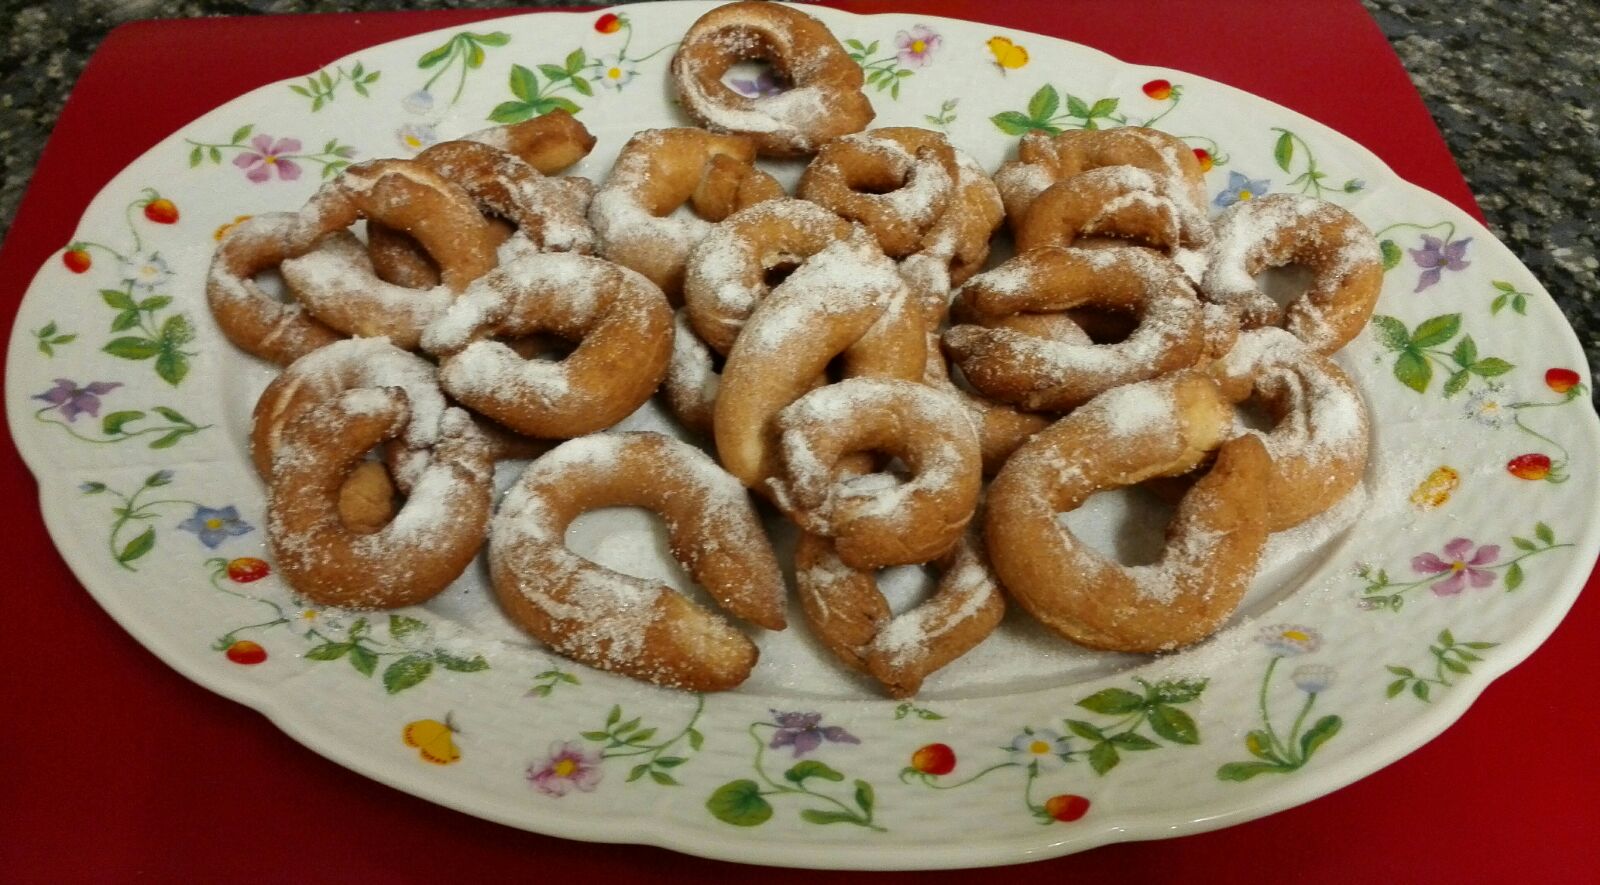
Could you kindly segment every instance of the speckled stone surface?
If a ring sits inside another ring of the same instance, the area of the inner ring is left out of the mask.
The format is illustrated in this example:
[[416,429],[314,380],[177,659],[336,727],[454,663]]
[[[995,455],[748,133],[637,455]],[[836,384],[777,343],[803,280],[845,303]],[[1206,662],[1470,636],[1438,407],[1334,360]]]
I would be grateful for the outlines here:
[[[1533,270],[1572,320],[1594,366],[1600,365],[1600,202],[1595,196],[1600,172],[1600,122],[1595,113],[1596,86],[1600,86],[1600,4],[1592,0],[1542,0],[1536,3],[1495,0],[1443,3],[1432,0],[1363,0],[1400,56],[1442,132],[1496,234]],[[137,18],[275,13],[508,6],[486,0],[95,0],[73,3],[0,0],[0,21],[15,23],[0,49],[0,233],[7,229],[52,125],[80,71],[101,40],[114,26]],[[560,6],[560,0],[521,0],[517,6]]]

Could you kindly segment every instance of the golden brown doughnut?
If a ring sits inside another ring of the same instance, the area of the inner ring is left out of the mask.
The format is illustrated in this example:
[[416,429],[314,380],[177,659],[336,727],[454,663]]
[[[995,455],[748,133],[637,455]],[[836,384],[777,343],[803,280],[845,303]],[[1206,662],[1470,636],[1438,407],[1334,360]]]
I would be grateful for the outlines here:
[[663,585],[615,572],[575,555],[565,545],[566,528],[580,514],[599,507],[630,506],[650,509],[665,519],[673,554],[728,614],[770,630],[785,629],[785,588],[774,553],[744,489],[700,450],[657,433],[619,433],[588,436],[566,442],[532,464],[506,495],[492,526],[489,561],[492,584],[503,608],[520,625],[559,653],[587,665],[660,684],[697,691],[726,690],[744,681],[758,657],[752,642],[723,619]]
[[1232,351],[1209,368],[1228,399],[1239,403],[1254,395],[1275,423],[1269,431],[1246,430],[1242,433],[1260,436],[1274,464],[1267,492],[1270,531],[1286,530],[1328,509],[1358,485],[1366,467],[1369,445],[1369,419],[1363,401],[1352,382],[1338,366],[1284,330],[1269,327],[1241,333]]
[[[967,413],[977,432],[983,472],[987,476],[997,473],[1016,448],[1052,422],[1052,417],[1040,414],[1021,411],[1011,406],[988,399],[957,384],[951,375],[940,346],[938,333],[930,332],[927,365],[922,383],[951,395]],[[1077,326],[1068,322],[1068,327],[1077,330]]]
[[399,387],[349,389],[299,415],[286,426],[272,461],[267,504],[267,533],[279,571],[295,592],[320,604],[362,608],[393,608],[423,602],[440,592],[465,570],[484,543],[492,497],[492,467],[486,447],[468,415],[460,409],[447,409],[438,421],[435,445],[421,452],[424,462],[399,513],[375,532],[362,533],[345,525],[338,510],[342,487],[369,450],[385,441],[401,437],[420,421],[407,406],[408,395]]
[[[1209,263],[1200,285],[1201,296],[1209,301],[1239,308],[1245,328],[1281,325],[1321,354],[1332,354],[1360,333],[1373,312],[1383,279],[1382,258],[1374,236],[1358,219],[1336,204],[1301,195],[1273,194],[1232,205],[1216,220],[1216,238],[1209,250]],[[1258,288],[1254,276],[1266,268],[1293,264],[1305,267],[1313,273],[1309,288],[1284,308]]]
[[583,124],[565,110],[558,109],[522,122],[484,129],[464,136],[463,140],[482,143],[517,157],[544,175],[553,176],[578,162],[588,155],[596,143],[596,139]]
[[[671,72],[682,108],[701,125],[712,131],[745,134],[755,140],[763,156],[793,157],[811,153],[832,138],[864,129],[875,114],[862,89],[865,76],[824,24],[794,7],[749,0],[716,7],[699,18],[688,30],[671,62]],[[750,98],[733,91],[721,81],[731,66],[741,61],[765,61],[771,65],[777,78],[791,87],[776,95]]]
[[1182,193],[1175,193],[1172,180],[1132,166],[1108,166],[1084,172],[1050,186],[1032,201],[1015,233],[1018,253],[1049,245],[1070,246],[1084,237],[1107,237],[1118,243],[1132,242],[1175,254],[1181,249],[1202,248],[1211,241],[1211,230],[1205,216],[1184,205]]
[[727,354],[751,313],[772,288],[767,279],[774,271],[791,270],[833,243],[851,236],[852,225],[822,207],[796,198],[768,201],[735,213],[716,226],[690,254],[683,291],[689,320],[696,332],[718,353]]
[[944,334],[945,348],[975,390],[989,397],[1035,411],[1064,411],[1118,385],[1151,378],[1195,364],[1204,350],[1202,307],[1179,268],[1152,250],[1132,248],[1088,250],[1048,247],[1024,253],[995,269],[970,280],[957,296],[963,313],[985,322],[1011,315],[1065,310],[1086,306],[1133,314],[1140,322],[1127,339],[1113,344],[1075,343],[1061,338],[1047,339],[1002,326],[956,325]]
[[718,454],[726,469],[751,488],[765,489],[765,481],[778,471],[777,435],[774,419],[778,412],[805,394],[837,355],[843,357],[845,377],[876,377],[920,380],[926,365],[926,332],[919,305],[914,304],[894,265],[865,233],[858,230],[847,240],[834,243],[808,260],[759,304],[735,342],[724,367],[714,412],[714,432]]
[[1172,183],[1187,211],[1198,214],[1203,224],[1205,212],[1204,174],[1192,150],[1180,139],[1159,130],[1142,127],[1119,127],[1110,129],[1069,130],[1053,135],[1033,131],[1023,136],[1018,147],[1018,160],[1003,164],[994,177],[1014,231],[1019,229],[1033,201],[1050,186],[1091,170],[1109,167],[1135,167]]
[[871,571],[851,568],[837,556],[832,540],[802,532],[795,553],[796,586],[803,611],[816,636],[846,665],[875,677],[895,698],[914,697],[926,677],[973,649],[994,630],[1004,615],[1005,605],[999,584],[975,539],[966,536],[938,562],[942,574],[934,596],[898,617],[892,613]]
[[[954,397],[914,381],[856,378],[814,389],[783,409],[773,421],[778,432],[781,470],[767,482],[775,503],[806,532],[833,539],[839,557],[852,568],[870,569],[932,561],[951,549],[961,537],[976,508],[981,480],[981,461],[977,431]],[[841,476],[840,463],[858,452],[898,457],[911,475],[901,482],[891,475]]]
[[220,242],[210,264],[206,286],[207,303],[218,326],[232,343],[253,355],[283,366],[312,351],[344,336],[312,317],[301,304],[293,301],[280,301],[263,291],[252,278],[295,254],[299,241],[297,216],[289,213],[261,213],[232,226]]
[[[1016,452],[988,489],[985,538],[993,567],[1011,596],[1048,628],[1077,643],[1094,648],[1134,652],[1166,651],[1199,641],[1214,632],[1232,614],[1254,574],[1267,533],[1266,491],[1273,464],[1258,436],[1244,435],[1226,441],[1233,412],[1213,380],[1193,370],[1109,390],[1036,436]],[[1125,567],[1081,542],[1057,520],[1059,513],[1076,509],[1095,492],[1190,471],[1215,449],[1215,465],[1183,498],[1168,532],[1169,544],[1154,565]]]
[[[428,352],[439,357],[441,386],[464,405],[520,433],[541,438],[569,438],[604,429],[628,416],[648,399],[663,380],[671,356],[673,315],[661,291],[639,274],[599,258],[566,253],[529,253],[518,257],[477,281],[427,330],[422,342]],[[526,358],[504,342],[538,333],[552,334],[578,345],[560,362]]]
[[[602,256],[639,272],[656,284],[675,303],[681,300],[685,264],[692,249],[712,230],[712,224],[741,208],[784,196],[781,188],[771,176],[754,167],[755,143],[741,136],[711,133],[698,128],[644,130],[634,135],[622,149],[611,172],[595,196],[590,212]],[[687,203],[698,214],[673,213]]]
[[926,236],[955,201],[959,171],[954,151],[942,133],[910,127],[887,127],[839,137],[822,145],[801,178],[796,194],[868,229],[888,256],[900,259],[920,249]]
[[714,354],[692,329],[687,320],[685,309],[681,308],[675,314],[672,357],[662,387],[669,410],[678,421],[691,431],[709,437],[712,433],[714,406],[720,383],[720,373],[716,370]]
[[979,272],[989,255],[991,237],[1004,220],[1004,208],[994,183],[972,157],[957,149],[956,154],[958,174],[952,202],[923,238],[920,249],[900,262],[901,272],[913,289],[925,302],[931,328],[936,328],[945,321],[952,290]]

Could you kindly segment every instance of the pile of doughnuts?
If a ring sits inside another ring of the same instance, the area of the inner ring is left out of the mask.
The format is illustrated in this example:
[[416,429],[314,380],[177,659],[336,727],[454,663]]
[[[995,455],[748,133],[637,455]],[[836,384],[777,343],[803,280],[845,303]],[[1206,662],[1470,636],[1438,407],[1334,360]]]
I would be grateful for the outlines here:
[[[1256,573],[1266,538],[1321,514],[1357,486],[1366,466],[1369,426],[1361,396],[1330,357],[1366,324],[1382,278],[1373,235],[1339,206],[1301,196],[1266,195],[1208,219],[1200,168],[1182,140],[1142,127],[1029,135],[993,178],[938,131],[899,127],[873,129],[860,69],[821,22],[787,5],[740,1],[711,10],[689,29],[670,66],[680,105],[698,126],[635,133],[602,183],[559,174],[588,154],[596,139],[564,111],[434,145],[410,160],[378,159],[346,167],[297,212],[258,215],[232,228],[217,246],[206,293],[217,326],[240,350],[285,367],[256,404],[250,453],[266,486],[269,542],[293,591],[319,603],[370,609],[419,604],[449,586],[486,547],[490,579],[502,610],[551,650],[581,663],[666,686],[706,692],[739,686],[758,663],[757,644],[725,616],[768,631],[785,629],[788,588],[760,512],[774,511],[797,527],[793,585],[809,628],[840,662],[903,698],[994,631],[1010,600],[1065,639],[1093,648],[1159,653],[1205,639],[1232,614]],[[716,613],[661,584],[601,567],[566,548],[566,528],[584,511],[613,506],[645,507],[664,518],[673,554],[722,610]],[[1154,564],[1127,566],[1078,539],[1060,518],[1099,491],[1146,483],[1178,501],[1166,549]],[[925,563],[942,573],[933,595],[897,614],[876,587],[876,570]],[[732,64],[765,61],[788,89],[751,99],[722,84]],[[683,433],[607,432],[659,392]],[[1257,286],[1258,273],[1287,264],[1310,271],[1308,289],[1284,305]],[[762,157],[810,158],[793,196],[758,163]],[[494,463],[533,459],[496,505]],[[1000,228],[1009,226],[1017,254],[984,271]],[[261,275],[276,268],[287,295],[270,295]]]

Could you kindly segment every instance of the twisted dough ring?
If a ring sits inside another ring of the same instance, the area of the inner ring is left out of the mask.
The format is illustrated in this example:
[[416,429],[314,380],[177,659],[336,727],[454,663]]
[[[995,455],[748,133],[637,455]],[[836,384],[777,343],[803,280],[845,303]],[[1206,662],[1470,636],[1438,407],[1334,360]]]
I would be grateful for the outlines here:
[[[317,248],[283,263],[280,269],[289,287],[314,316],[336,329],[364,337],[386,337],[402,348],[415,349],[425,326],[443,312],[466,285],[496,265],[494,232],[464,190],[426,167],[404,160],[378,160],[351,166],[317,192],[300,212],[300,239],[307,246],[321,239]],[[364,246],[344,229],[360,218],[374,219],[413,235],[440,266],[441,286],[425,290],[411,289],[379,280]]]
[[272,461],[268,495],[268,535],[280,572],[296,592],[324,605],[391,608],[419,603],[437,594],[464,571],[483,545],[492,502],[492,464],[488,449],[469,416],[461,409],[448,409],[439,417],[435,444],[422,452],[426,460],[395,518],[374,532],[359,532],[343,523],[338,503],[347,478],[371,447],[406,434],[418,419],[408,406],[408,395],[400,388],[350,389],[300,415],[287,426]]
[[724,620],[663,585],[612,571],[573,554],[565,545],[566,528],[582,513],[605,506],[634,506],[649,509],[664,517],[674,555],[727,613],[768,629],[783,630],[785,588],[773,551],[744,489],[698,449],[657,433],[624,433],[590,436],[566,442],[532,464],[506,495],[493,524],[489,560],[491,579],[500,604],[513,619],[555,651],[587,665],[660,684],[698,691],[725,690],[744,681],[758,657],[754,644]]
[[689,321],[700,337],[719,353],[728,354],[747,319],[772,288],[767,281],[769,273],[802,263],[832,244],[852,235],[852,225],[820,206],[796,198],[768,201],[735,213],[716,226],[691,253],[685,277],[684,292]]
[[[864,73],[823,23],[792,7],[748,0],[716,7],[697,20],[685,34],[671,64],[671,72],[683,109],[701,125],[714,131],[748,135],[755,140],[762,155],[785,157],[806,155],[833,138],[863,129],[875,114],[863,91]],[[756,60],[769,62],[778,78],[792,87],[776,95],[752,98],[736,93],[721,81],[733,63]]]
[[1113,387],[1194,365],[1205,350],[1202,307],[1180,269],[1157,253],[1137,248],[1086,250],[1049,247],[1021,254],[997,269],[973,278],[957,296],[963,311],[981,320],[1031,312],[1061,311],[1086,305],[1136,315],[1139,324],[1123,342],[1105,345],[1044,338],[1002,326],[956,325],[944,333],[945,348],[976,390],[989,397],[1035,411],[1059,411],[1072,408]]
[[[832,539],[842,560],[853,568],[871,569],[930,561],[944,554],[960,539],[976,508],[981,478],[978,434],[954,397],[912,381],[858,378],[827,385],[804,395],[776,415],[782,470],[767,483],[778,506],[806,532]],[[858,452],[896,456],[910,469],[910,479],[886,486],[877,480],[887,474],[841,480],[841,463]]]
[[253,355],[283,366],[344,336],[312,317],[298,301],[282,302],[262,290],[252,277],[277,265],[301,249],[298,217],[289,213],[262,213],[233,226],[223,238],[213,256],[208,273],[206,290],[208,305],[220,329],[232,343]]
[[[1240,308],[1246,328],[1281,325],[1321,354],[1332,354],[1357,335],[1370,318],[1383,283],[1382,255],[1370,230],[1346,210],[1329,202],[1299,195],[1275,194],[1233,205],[1216,220],[1216,237],[1199,291],[1206,300]],[[1311,284],[1286,309],[1260,290],[1254,279],[1266,266],[1301,265],[1312,271]]]
[[930,327],[936,329],[946,318],[951,292],[979,271],[989,256],[991,237],[1005,219],[1004,207],[993,181],[970,155],[956,149],[957,179],[951,204],[924,236],[919,250],[901,261],[901,273],[926,305]]
[[[1267,534],[1266,489],[1272,463],[1260,439],[1248,434],[1222,443],[1232,419],[1231,409],[1214,382],[1199,372],[1188,371],[1106,392],[1033,438],[1016,452],[988,489],[985,536],[993,567],[1012,597],[1047,627],[1074,642],[1094,648],[1134,652],[1165,651],[1195,642],[1214,632],[1235,609],[1254,574]],[[1059,512],[1075,510],[1094,492],[1187,472],[1216,448],[1215,465],[1183,498],[1168,532],[1168,544],[1159,563],[1127,568],[1084,544],[1056,520]]]
[[[474,283],[424,335],[424,348],[440,358],[440,384],[464,405],[520,433],[542,438],[569,438],[609,427],[633,412],[651,396],[665,375],[672,351],[672,313],[660,291],[640,274],[598,258],[567,253],[533,253],[516,258]],[[560,363],[525,358],[501,339],[516,339],[542,331],[579,344]]]
[[959,171],[954,151],[941,133],[909,127],[889,127],[844,136],[823,144],[801,178],[796,194],[868,229],[889,257],[900,259],[918,250],[929,232],[954,201]]
[[997,580],[975,539],[965,537],[937,563],[942,574],[935,594],[911,610],[895,616],[878,588],[874,573],[849,567],[837,555],[830,540],[802,532],[795,554],[796,586],[804,615],[818,637],[846,665],[875,677],[896,698],[914,697],[927,676],[967,653],[989,635],[1004,617],[1005,603]]
[[[562,109],[519,123],[489,128],[464,136],[461,141],[478,143],[519,160],[541,175],[551,176],[583,159],[592,149],[596,140],[581,123]],[[368,247],[376,274],[384,281],[412,288],[431,288],[439,283],[438,268],[411,236],[377,222],[368,222]],[[550,209],[552,216],[565,221],[555,226],[562,230],[572,230],[575,238],[593,239],[590,231],[570,227],[570,215],[585,215],[593,184],[582,178],[562,178],[540,184],[541,198],[559,197]],[[499,218],[490,218],[491,227],[499,241],[512,235],[514,227]],[[416,157],[426,164],[432,148]],[[559,235],[551,238],[559,244],[563,238]],[[574,250],[588,252],[589,247]]]
[[751,488],[766,489],[765,481],[778,473],[774,416],[805,393],[825,374],[830,360],[842,355],[845,377],[877,377],[919,380],[926,363],[926,331],[919,311],[894,266],[863,233],[829,246],[801,266],[755,309],[727,359],[714,409],[714,433],[718,454],[727,470]]
[[[992,475],[1000,469],[1016,448],[1051,423],[1051,418],[1042,414],[1025,412],[975,393],[957,384],[952,377],[940,347],[940,339],[938,333],[930,332],[928,338],[928,355],[923,384],[948,394],[960,405],[977,432],[982,469],[984,475]],[[1067,321],[1071,329],[1079,328]]]
[[1016,232],[1017,251],[1022,252],[1048,245],[1069,246],[1082,238],[1111,238],[1112,245],[1130,241],[1175,254],[1181,249],[1197,249],[1208,245],[1213,234],[1205,215],[1184,204],[1185,195],[1175,192],[1172,179],[1158,176],[1133,166],[1109,166],[1086,171],[1052,185],[1033,200]]
[[[657,285],[675,303],[680,300],[685,267],[691,250],[712,230],[712,224],[743,208],[785,195],[771,175],[754,168],[755,144],[742,136],[711,133],[697,128],[645,130],[634,135],[622,149],[607,180],[597,192],[590,213],[603,256],[640,273]],[[697,215],[672,214],[687,202]]]
[[1262,403],[1275,425],[1269,432],[1245,431],[1261,438],[1274,464],[1266,492],[1270,532],[1286,530],[1328,509],[1360,483],[1369,452],[1369,420],[1367,411],[1353,383],[1335,364],[1283,330],[1270,327],[1241,333],[1232,351],[1209,367],[1226,397],[1236,403],[1255,395]]
[[1181,140],[1158,130],[1142,127],[1121,127],[1098,130],[1069,130],[1052,136],[1033,131],[1023,136],[1018,147],[1018,159],[1001,166],[994,178],[1014,230],[1019,230],[1033,201],[1050,186],[1092,170],[1107,167],[1134,167],[1171,182],[1186,209],[1199,215],[1203,223],[1205,210],[1204,174],[1192,150]]

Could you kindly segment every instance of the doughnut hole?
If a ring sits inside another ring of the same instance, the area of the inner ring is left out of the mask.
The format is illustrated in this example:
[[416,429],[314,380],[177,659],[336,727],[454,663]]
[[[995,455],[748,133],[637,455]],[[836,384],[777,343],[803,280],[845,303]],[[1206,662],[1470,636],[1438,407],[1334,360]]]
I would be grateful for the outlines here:
[[1119,344],[1127,340],[1139,324],[1140,319],[1135,313],[1096,308],[1084,307],[1067,311],[1068,316],[1086,333],[1094,344],[1101,345]]
[[1281,308],[1285,308],[1305,294],[1313,282],[1314,273],[1312,269],[1302,264],[1293,263],[1275,267],[1269,267],[1256,274],[1254,278],[1259,289]]
[[721,611],[719,604],[694,580],[673,555],[665,523],[660,516],[645,508],[631,507],[605,507],[585,512],[572,521],[566,532],[565,543],[572,552],[599,565],[630,576],[663,583],[709,611]]
[[505,341],[507,346],[524,359],[551,362],[559,362],[567,358],[577,347],[579,343],[554,334],[544,333],[536,333]]
[[710,73],[732,95],[749,98],[754,97],[732,85],[732,80],[748,80],[752,83],[759,83],[758,78],[764,71],[784,92],[793,86],[794,79],[782,56],[765,34],[755,29],[733,25],[720,29],[714,38],[721,46],[734,47],[730,53],[716,53],[704,59]]
[[351,472],[339,490],[338,510],[341,521],[347,529],[358,534],[374,534],[390,522],[403,504],[404,498],[397,489],[381,459],[381,450],[373,449]]
[[929,599],[936,592],[941,573],[933,564],[925,564],[897,566],[876,570],[877,585],[894,616],[905,614]]
[[722,76],[722,83],[735,93],[753,98],[782,93],[793,87],[792,79],[765,58],[752,58],[733,63]]
[[786,253],[782,253],[772,257],[764,266],[763,283],[769,291],[785,281],[805,261],[801,257]]
[[1057,522],[1089,547],[1123,566],[1143,566],[1157,563],[1167,545],[1166,530],[1176,512],[1176,502],[1182,491],[1169,502],[1163,489],[1142,485],[1098,492],[1092,495],[1077,510],[1057,515]]
[[250,278],[261,290],[265,294],[279,303],[288,303],[294,300],[291,296],[286,283],[276,264],[259,271]]
[[857,193],[878,195],[892,193],[906,186],[909,180],[910,166],[894,161],[891,154],[874,152],[861,154],[849,166],[841,166],[843,182],[851,190]]

